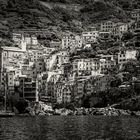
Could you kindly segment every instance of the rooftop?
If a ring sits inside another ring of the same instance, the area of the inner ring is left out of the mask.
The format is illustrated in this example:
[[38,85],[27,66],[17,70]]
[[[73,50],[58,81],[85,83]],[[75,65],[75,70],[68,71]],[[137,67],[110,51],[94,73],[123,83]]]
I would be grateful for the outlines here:
[[4,46],[0,48],[4,49],[2,50],[9,51],[22,52],[26,52],[21,49],[22,48],[14,47],[10,47]]

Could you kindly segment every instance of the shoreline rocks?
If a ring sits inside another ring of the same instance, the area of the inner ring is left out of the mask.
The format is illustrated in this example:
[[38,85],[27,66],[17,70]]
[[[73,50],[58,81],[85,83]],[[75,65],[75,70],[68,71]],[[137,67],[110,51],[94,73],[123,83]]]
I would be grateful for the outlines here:
[[140,111],[133,111],[127,110],[117,109],[109,107],[103,108],[84,108],[80,107],[82,108],[76,108],[73,110],[68,109],[64,108],[52,110],[53,111],[45,110],[46,111],[42,110],[38,110],[37,112],[30,108],[30,111],[28,107],[28,110],[30,115],[33,116],[48,116],[52,115],[67,116],[71,115],[76,116],[86,115],[101,116],[140,116]]
[[70,115],[77,116],[84,115],[103,116],[140,116],[140,111],[133,111],[120,109],[116,109],[109,106],[110,107],[98,108],[93,108],[95,107],[90,108],[86,108],[80,107],[82,108],[76,108],[72,110],[64,108],[56,109],[52,109],[52,107],[50,106],[48,106],[44,104],[35,104],[34,106],[30,106],[26,108],[25,113],[26,115],[29,114],[29,116],[49,116],[53,115],[66,116]]

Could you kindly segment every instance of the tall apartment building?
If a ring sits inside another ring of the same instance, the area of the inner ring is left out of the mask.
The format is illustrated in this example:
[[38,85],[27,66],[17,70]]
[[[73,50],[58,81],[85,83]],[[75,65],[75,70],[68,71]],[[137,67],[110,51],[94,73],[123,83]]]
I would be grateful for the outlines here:
[[116,61],[115,60],[101,59],[100,60],[100,72],[101,74],[105,74],[107,71],[107,70],[112,68],[116,65]]
[[74,39],[74,35],[64,35],[62,38],[62,49],[70,49],[71,45],[72,45]]
[[112,55],[100,55],[100,61],[99,66],[100,64],[99,68],[100,66],[100,72],[101,74],[105,74],[109,68],[110,69],[113,68],[117,63],[116,64],[116,59],[114,57],[116,56]]
[[99,69],[99,59],[97,58],[88,58],[86,59],[75,59],[73,62],[73,71],[77,72],[79,75],[83,73],[84,75],[84,73],[88,75],[90,75],[92,71],[93,71],[97,72]]
[[137,10],[132,11],[131,16],[131,18],[137,21],[139,21],[140,19],[140,10],[139,9]]
[[135,50],[127,50],[125,51],[120,51],[118,54],[118,64],[122,64],[128,61],[129,60],[136,60],[137,55],[137,51]]
[[22,40],[23,35],[20,33],[13,33],[13,38],[12,39],[16,45],[19,45],[21,40]]
[[117,23],[116,24],[114,28],[113,33],[115,35],[121,35],[127,32],[128,32],[129,28],[129,24],[127,23],[119,23],[121,22]]
[[38,101],[38,95],[39,97],[38,92],[38,86],[37,81],[33,81],[32,78],[28,78],[27,76],[22,76],[20,77],[19,78],[19,99],[24,99],[30,101]]
[[109,31],[113,32],[115,25],[115,23],[111,21],[105,21],[107,22],[102,22],[100,25],[100,31],[109,32]]
[[98,76],[94,77],[93,91],[93,92],[97,93],[95,92],[99,92],[106,91],[108,88],[109,90],[110,84],[110,76],[108,75],[104,75],[106,76]]
[[76,91],[74,96],[75,98],[79,98],[83,97],[84,93],[85,89],[84,91],[85,87],[85,79],[80,79],[76,81],[76,85],[75,85],[76,87]]
[[69,85],[65,85],[62,89],[63,96],[62,100],[63,98],[63,103],[70,103],[71,101],[71,90]]
[[26,44],[24,41],[19,45],[21,45],[20,48],[16,47],[7,47],[5,46],[0,48],[0,87],[2,83],[2,75],[4,71],[5,68],[11,66],[11,64],[17,63],[21,60],[22,60],[26,52]]
[[97,31],[85,31],[87,32],[83,32],[82,35],[83,43],[85,44],[91,42],[96,42],[98,37],[99,37],[99,32]]
[[64,37],[63,35],[62,42],[62,49],[69,49],[74,50],[76,48],[81,48],[82,46],[82,38],[80,36],[76,35],[77,36],[71,35],[65,35]]

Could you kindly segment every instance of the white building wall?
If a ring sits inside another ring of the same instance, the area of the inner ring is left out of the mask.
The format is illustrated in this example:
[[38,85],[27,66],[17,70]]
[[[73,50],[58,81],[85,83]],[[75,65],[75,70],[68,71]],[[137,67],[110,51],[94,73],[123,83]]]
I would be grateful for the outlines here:
[[126,51],[126,57],[127,61],[129,59],[134,59],[135,61],[137,52],[138,51],[134,50],[128,51],[130,50]]

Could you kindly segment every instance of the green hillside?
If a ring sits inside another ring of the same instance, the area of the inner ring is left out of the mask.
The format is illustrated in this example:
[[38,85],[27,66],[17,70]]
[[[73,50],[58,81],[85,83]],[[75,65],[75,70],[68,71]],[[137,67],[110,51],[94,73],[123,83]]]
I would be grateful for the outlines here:
[[[18,29],[26,29],[28,28],[47,29],[51,31],[55,30],[59,32],[59,31],[63,31],[68,30],[75,32],[79,32],[81,31],[89,25],[95,23],[99,22],[103,20],[113,19],[123,21],[129,20],[129,16],[125,13],[128,8],[129,10],[133,9],[132,7],[138,8],[139,4],[131,3],[131,1],[125,0],[92,0],[41,0],[43,1],[35,0],[0,0],[0,33],[2,37],[7,37],[8,32],[9,30]],[[74,9],[70,9],[70,7],[74,7],[77,3],[77,7],[80,7],[79,10]],[[47,6],[50,2],[51,3],[51,7]]]

